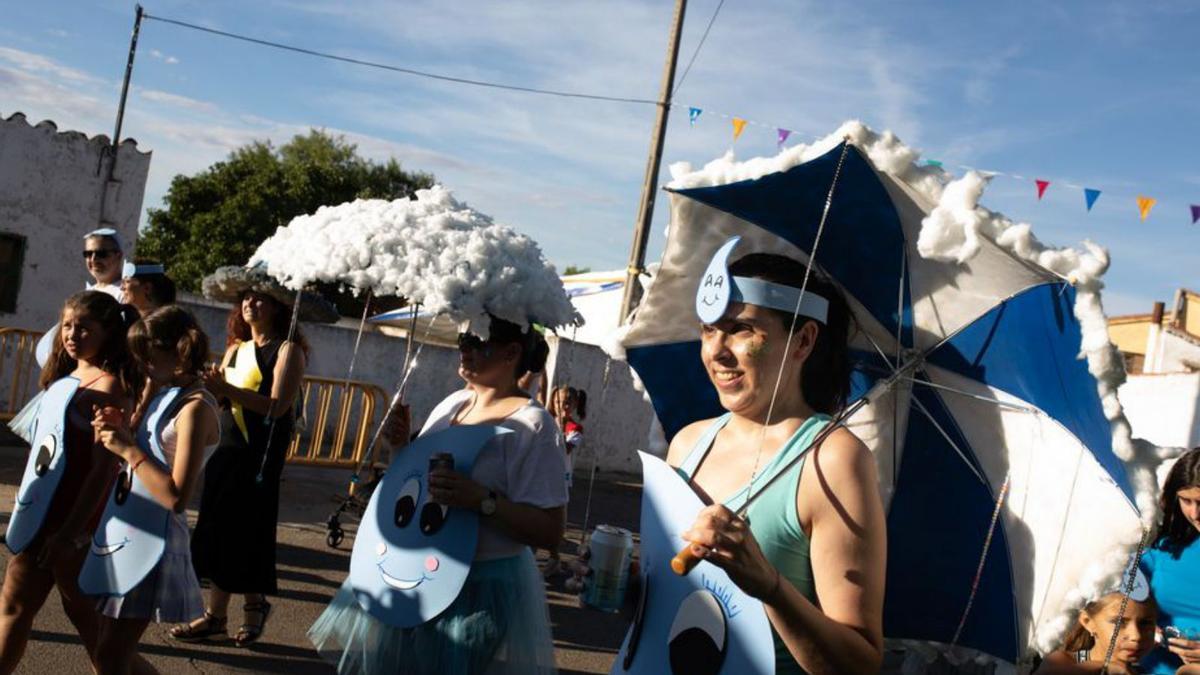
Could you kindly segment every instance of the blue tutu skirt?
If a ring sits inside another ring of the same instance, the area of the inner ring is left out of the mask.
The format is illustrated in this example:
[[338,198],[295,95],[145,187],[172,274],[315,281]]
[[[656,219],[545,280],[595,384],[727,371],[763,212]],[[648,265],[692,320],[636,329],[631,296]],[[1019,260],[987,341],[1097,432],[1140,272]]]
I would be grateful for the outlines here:
[[39,390],[13,418],[8,423],[9,428],[17,435],[28,443],[33,444],[32,431],[33,424],[36,420],[42,398],[46,390]]
[[174,514],[170,517],[165,550],[158,564],[141,583],[125,595],[99,598],[96,611],[109,618],[148,620],[160,623],[179,623],[189,621],[202,616],[205,608],[199,582],[193,568],[190,552],[190,536],[187,524],[182,515]]
[[441,615],[415,628],[395,628],[377,620],[359,606],[348,583],[343,584],[324,612],[311,627],[307,635],[323,658],[337,667],[339,674],[362,673],[366,674],[403,673],[449,675],[518,675],[556,673],[544,584],[528,548],[521,555],[495,560],[475,561],[456,600]]

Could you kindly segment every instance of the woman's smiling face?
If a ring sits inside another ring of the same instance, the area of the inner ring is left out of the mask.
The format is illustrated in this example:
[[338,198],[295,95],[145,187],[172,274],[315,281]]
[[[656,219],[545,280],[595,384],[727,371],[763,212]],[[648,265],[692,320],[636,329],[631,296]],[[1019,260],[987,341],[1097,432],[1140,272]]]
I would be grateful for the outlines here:
[[[785,347],[788,341],[787,329],[776,312],[752,304],[732,303],[722,319],[712,324],[703,324],[701,330],[701,358],[707,373],[717,392],[722,406],[730,412],[750,416],[767,409],[785,357]],[[799,353],[807,355],[816,336],[816,324],[809,322],[793,336],[789,350],[793,357]],[[780,387],[798,388],[799,367],[784,371]],[[789,363],[801,363],[792,358]]]

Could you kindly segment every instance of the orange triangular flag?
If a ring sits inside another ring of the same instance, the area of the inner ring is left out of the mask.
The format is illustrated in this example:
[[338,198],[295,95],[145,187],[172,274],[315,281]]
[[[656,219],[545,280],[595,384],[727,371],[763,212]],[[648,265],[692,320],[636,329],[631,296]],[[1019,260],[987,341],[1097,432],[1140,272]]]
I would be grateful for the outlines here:
[[736,117],[732,119],[733,131],[733,138],[735,143],[743,131],[746,124],[746,120]]
[[1137,202],[1140,214],[1140,217],[1142,221],[1146,220],[1151,210],[1156,203],[1156,199],[1140,195],[1137,198]]

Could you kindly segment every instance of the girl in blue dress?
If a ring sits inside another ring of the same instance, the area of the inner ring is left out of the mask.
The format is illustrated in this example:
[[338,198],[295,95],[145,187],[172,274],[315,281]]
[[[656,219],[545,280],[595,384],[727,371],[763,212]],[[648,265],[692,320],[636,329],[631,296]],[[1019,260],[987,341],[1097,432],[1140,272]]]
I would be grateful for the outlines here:
[[1179,458],[1169,473],[1160,496],[1161,521],[1158,528],[1158,537],[1153,546],[1143,554],[1142,562],[1149,578],[1151,588],[1160,608],[1158,623],[1164,638],[1162,647],[1155,649],[1143,663],[1147,672],[1164,675],[1186,672],[1200,674],[1200,448],[1195,448]]

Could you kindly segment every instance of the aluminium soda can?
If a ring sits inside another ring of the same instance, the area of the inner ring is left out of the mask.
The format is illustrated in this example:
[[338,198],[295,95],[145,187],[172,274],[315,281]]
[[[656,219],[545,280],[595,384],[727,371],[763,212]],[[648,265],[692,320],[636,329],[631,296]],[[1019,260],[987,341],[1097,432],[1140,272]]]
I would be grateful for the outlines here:
[[633,552],[633,541],[632,534],[628,529],[602,524],[596,527],[590,539],[590,564],[591,572],[586,579],[582,599],[584,603],[603,611],[616,612],[622,607],[628,581],[630,564]]

